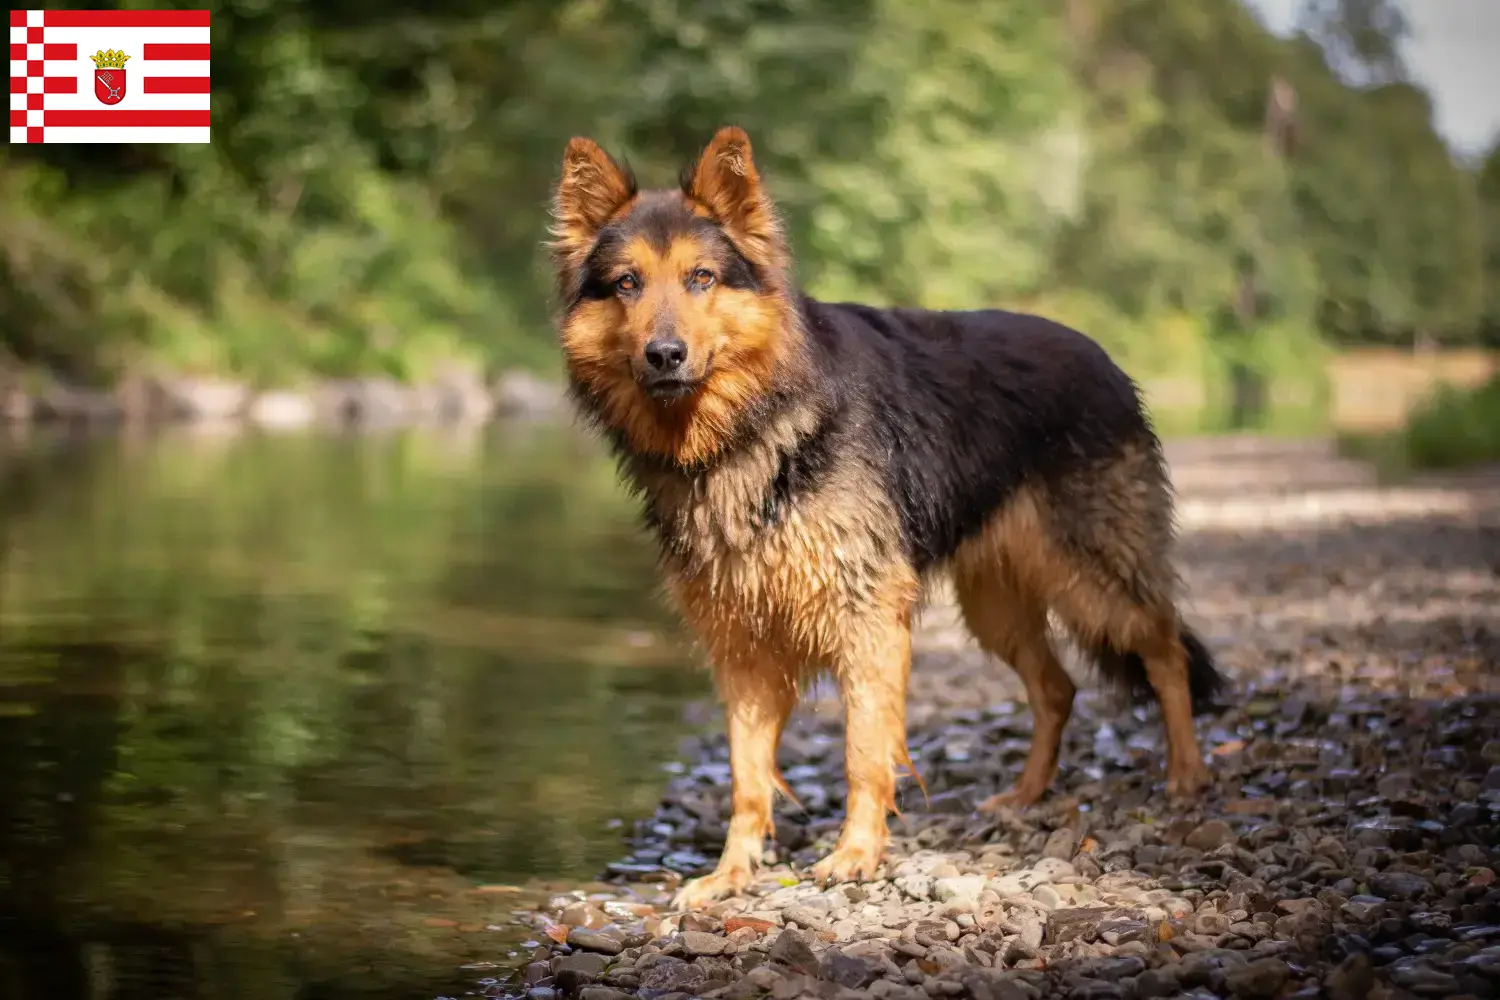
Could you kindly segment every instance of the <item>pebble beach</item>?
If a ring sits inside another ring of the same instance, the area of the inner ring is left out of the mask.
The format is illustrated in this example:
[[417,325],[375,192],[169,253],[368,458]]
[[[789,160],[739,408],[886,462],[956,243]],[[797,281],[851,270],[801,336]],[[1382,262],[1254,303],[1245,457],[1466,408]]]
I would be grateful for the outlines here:
[[1154,710],[1120,706],[1068,657],[1081,689],[1050,794],[1028,810],[978,813],[975,805],[1012,782],[1029,748],[1030,718],[1018,678],[974,648],[942,594],[926,612],[916,639],[909,712],[909,744],[929,795],[904,779],[883,876],[871,883],[816,886],[806,874],[837,838],[843,799],[842,727],[835,691],[821,689],[805,700],[781,744],[780,764],[803,809],[782,802],[767,862],[747,894],[686,914],[670,908],[674,889],[714,866],[729,814],[729,756],[715,706],[701,706],[703,729],[683,746],[655,814],[634,824],[602,884],[562,894],[514,917],[533,931],[525,966],[504,991],[533,1000],[850,997],[995,1000],[1170,998],[1317,998],[1500,997],[1500,509],[1500,477],[1493,470],[1384,486],[1367,466],[1337,457],[1330,444],[1250,439],[1173,444],[1167,449],[1179,495],[1184,609],[1232,680],[1218,710],[1198,718],[1199,737],[1216,779],[1212,790],[1186,809],[1165,798],[1163,732]]

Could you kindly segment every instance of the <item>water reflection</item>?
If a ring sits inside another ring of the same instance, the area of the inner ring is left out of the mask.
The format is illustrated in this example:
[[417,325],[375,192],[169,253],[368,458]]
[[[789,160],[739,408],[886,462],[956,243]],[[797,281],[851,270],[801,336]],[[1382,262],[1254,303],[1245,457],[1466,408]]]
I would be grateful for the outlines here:
[[166,437],[150,440],[45,441],[0,453],[0,998],[418,997],[477,988],[469,963],[504,962],[516,939],[505,921],[536,878],[589,879],[619,851],[615,819],[649,813],[681,729],[681,702],[705,693],[702,676],[685,670],[670,620],[655,596],[649,550],[601,455],[566,431],[509,439],[501,431],[484,438]]

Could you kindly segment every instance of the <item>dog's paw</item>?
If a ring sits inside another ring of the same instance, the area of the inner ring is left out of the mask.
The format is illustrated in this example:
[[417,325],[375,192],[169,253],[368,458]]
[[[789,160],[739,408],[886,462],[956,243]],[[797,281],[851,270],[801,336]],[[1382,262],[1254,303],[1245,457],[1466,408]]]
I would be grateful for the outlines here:
[[813,879],[820,884],[854,881],[865,881],[874,879],[882,862],[884,848],[882,844],[863,844],[859,845],[841,845],[816,864],[812,870]]
[[1200,761],[1191,766],[1179,768],[1169,772],[1166,789],[1168,797],[1174,805],[1185,806],[1194,805],[1213,783],[1213,776],[1208,767]]
[[1005,791],[991,796],[977,805],[976,810],[981,813],[992,813],[1002,809],[1021,810],[1035,804],[1042,796],[1042,790],[1034,790],[1018,785]]
[[737,867],[715,871],[705,876],[691,880],[684,884],[674,897],[673,908],[677,910],[689,910],[698,909],[717,901],[736,895],[748,887],[751,875],[749,869]]

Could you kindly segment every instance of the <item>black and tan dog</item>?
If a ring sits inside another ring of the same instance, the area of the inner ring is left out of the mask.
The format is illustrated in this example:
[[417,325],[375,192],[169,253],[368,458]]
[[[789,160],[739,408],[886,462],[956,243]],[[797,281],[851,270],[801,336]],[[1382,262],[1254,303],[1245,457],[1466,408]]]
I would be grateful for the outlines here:
[[1175,796],[1193,795],[1210,779],[1194,735],[1193,712],[1222,684],[1206,648],[1180,620],[1174,601],[1172,498],[1161,452],[1133,383],[1092,339],[1046,319],[998,311],[942,312],[823,303],[799,294],[790,280],[788,248],[744,131],[725,127],[675,189],[646,191],[592,140],[570,142],[555,195],[553,244],[561,295],[560,335],[577,403],[608,438],[660,544],[667,587],[709,655],[726,712],[732,759],[732,821],[717,870],[684,886],[678,904],[693,907],[745,888],[772,826],[773,793],[787,790],[775,763],[780,735],[802,687],[819,671],[837,678],[846,712],[847,814],[837,846],[813,871],[823,881],[874,877],[886,846],[898,764],[911,767],[904,733],[911,622],[927,579],[948,573],[971,633],[1021,674],[1034,715],[1033,745],[1018,782],[989,803],[1029,804],[1049,787],[1076,689],[1047,641],[1048,611],[1054,612],[1107,680],[1160,703],[1168,742],[1167,788]]

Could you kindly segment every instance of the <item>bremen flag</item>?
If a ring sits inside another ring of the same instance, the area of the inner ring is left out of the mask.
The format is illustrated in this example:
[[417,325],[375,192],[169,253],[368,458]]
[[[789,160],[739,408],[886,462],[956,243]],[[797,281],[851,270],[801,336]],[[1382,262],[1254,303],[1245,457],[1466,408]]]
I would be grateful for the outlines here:
[[9,15],[10,67],[10,141],[58,143],[206,143],[210,141],[210,22],[208,10],[11,10]]

